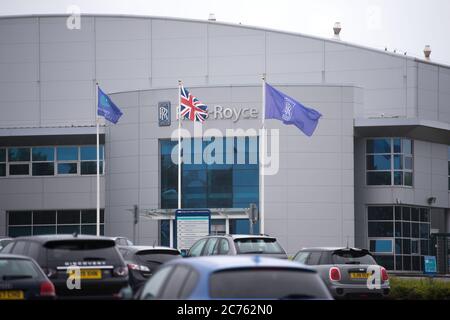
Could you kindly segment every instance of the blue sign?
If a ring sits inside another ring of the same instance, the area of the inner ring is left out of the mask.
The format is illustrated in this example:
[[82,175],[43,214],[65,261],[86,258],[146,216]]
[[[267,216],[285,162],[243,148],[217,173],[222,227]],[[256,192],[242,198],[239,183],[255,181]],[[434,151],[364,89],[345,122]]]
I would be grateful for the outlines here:
[[180,209],[175,211],[175,215],[177,239],[177,246],[179,250],[186,250],[190,249],[195,242],[201,238],[210,234],[210,225],[211,213],[209,209],[201,210],[194,210]]
[[158,120],[159,126],[170,126],[171,124],[171,105],[170,101],[165,101],[167,102],[159,102],[158,105]]
[[434,274],[437,272],[436,257],[434,256],[424,256],[424,273],[429,274]]

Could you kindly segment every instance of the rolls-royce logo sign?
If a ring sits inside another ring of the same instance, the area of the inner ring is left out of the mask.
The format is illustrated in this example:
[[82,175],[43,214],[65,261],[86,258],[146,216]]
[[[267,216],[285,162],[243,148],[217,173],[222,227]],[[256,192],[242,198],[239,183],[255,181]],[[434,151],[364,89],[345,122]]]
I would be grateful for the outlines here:
[[171,124],[171,105],[169,101],[164,101],[166,102],[159,102],[158,105],[158,118],[159,126],[170,126]]

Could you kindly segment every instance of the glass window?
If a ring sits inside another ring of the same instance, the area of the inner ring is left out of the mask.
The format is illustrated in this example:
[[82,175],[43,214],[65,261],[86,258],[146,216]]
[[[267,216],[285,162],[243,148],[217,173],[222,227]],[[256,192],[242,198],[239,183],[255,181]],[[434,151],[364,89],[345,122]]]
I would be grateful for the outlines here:
[[77,163],[58,163],[58,174],[77,174],[78,170],[78,168]]
[[140,298],[146,300],[155,299],[166,281],[165,281],[173,268],[173,266],[168,266],[162,268],[157,271],[145,285],[143,289]]
[[[81,146],[80,149],[81,159],[82,161],[87,160],[97,160],[97,150],[96,146]],[[99,155],[99,159],[102,160],[103,160],[104,154],[104,146],[102,145],[100,145]]]
[[[81,164],[81,174],[84,175],[92,175],[97,173],[97,162],[95,161],[82,161]],[[103,161],[100,161],[99,164],[100,170],[100,174],[103,174]]]
[[0,176],[6,176],[6,164],[4,164],[0,163]]
[[372,239],[374,240],[370,240],[370,251],[374,253],[393,253],[393,244],[392,240],[382,239]]
[[366,142],[366,165],[367,175],[366,179],[367,185],[385,185],[412,186],[412,172],[413,168],[412,149],[412,140],[396,138],[388,138],[384,139],[368,139]]
[[419,254],[419,240],[414,239],[412,240],[411,241],[411,254],[417,254],[415,255]]
[[[80,224],[80,210],[61,210],[63,211],[58,211],[58,224]],[[95,220],[91,222],[95,222]]]
[[8,229],[8,236],[10,237],[14,237],[27,236],[32,235],[32,227],[30,226],[22,226],[24,227],[18,226],[9,226]]
[[33,214],[33,224],[56,224],[56,211],[34,211]]
[[368,208],[368,220],[393,220],[393,208],[392,206],[378,207],[371,206],[369,207]]
[[30,148],[8,148],[8,161],[11,162],[26,162],[30,161]]
[[10,164],[9,167],[9,175],[29,175],[29,164]]
[[32,166],[32,175],[35,176],[53,176],[54,174],[54,163],[52,162],[42,162],[40,163],[33,163]]
[[368,225],[368,236],[371,237],[393,237],[393,222],[369,222]]
[[5,149],[0,148],[0,162],[6,162],[6,153]]
[[394,268],[394,256],[392,255],[374,255],[374,257],[377,263],[382,266],[388,270],[393,270]]
[[32,212],[30,211],[14,211],[8,213],[8,225],[31,225],[32,223]]
[[73,161],[77,161],[78,159],[78,147],[74,146],[65,146],[61,147],[57,147],[57,160],[60,161],[64,160]]
[[32,161],[54,161],[54,148],[52,147],[33,147],[32,150]]
[[410,225],[411,225],[409,221],[407,222],[403,222],[402,226],[403,236],[404,237],[409,237],[411,236],[410,229]]
[[53,226],[33,226],[33,235],[43,235],[56,234],[56,227],[55,225]]

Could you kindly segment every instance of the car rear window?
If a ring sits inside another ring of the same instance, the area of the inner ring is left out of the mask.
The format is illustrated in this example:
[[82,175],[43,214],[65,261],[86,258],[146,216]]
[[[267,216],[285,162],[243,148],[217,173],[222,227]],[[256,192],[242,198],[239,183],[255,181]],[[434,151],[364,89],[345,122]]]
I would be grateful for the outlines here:
[[45,246],[47,249],[47,259],[50,261],[57,261],[72,262],[89,261],[102,262],[100,261],[116,262],[121,261],[120,255],[115,246],[115,242],[111,240],[59,240],[47,242]]
[[236,239],[234,240],[238,254],[283,254],[285,253],[282,247],[277,243],[276,239],[270,238],[245,238],[241,239]]
[[369,253],[368,251],[364,250],[359,251],[353,250],[338,250],[333,252],[332,256],[332,260],[334,264],[364,264],[375,265],[377,264],[373,257]]
[[328,299],[329,296],[327,290],[316,273],[293,269],[263,268],[249,268],[245,269],[240,269],[221,271],[213,273],[210,277],[210,294],[212,298],[227,299]]
[[32,261],[23,259],[0,259],[0,281],[19,279],[38,279],[43,277],[41,272],[39,271],[37,267]]

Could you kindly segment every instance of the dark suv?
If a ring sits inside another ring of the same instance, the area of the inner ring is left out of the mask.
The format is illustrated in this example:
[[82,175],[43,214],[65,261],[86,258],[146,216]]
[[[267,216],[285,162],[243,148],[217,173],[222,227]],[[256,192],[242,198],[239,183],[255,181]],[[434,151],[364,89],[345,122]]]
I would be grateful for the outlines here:
[[277,241],[276,238],[265,235],[214,235],[202,238],[193,244],[186,255],[189,257],[219,255],[260,255],[277,258],[286,259],[288,258],[286,252]]
[[[58,298],[119,298],[121,289],[128,285],[128,269],[113,240],[109,238],[81,235],[47,235],[45,236],[33,236],[16,238],[2,250],[2,253],[8,253],[24,255],[33,258],[39,264],[56,288],[56,294]],[[79,271],[80,281],[80,288],[69,289],[67,284],[70,270],[74,267],[79,267],[75,272]]]

